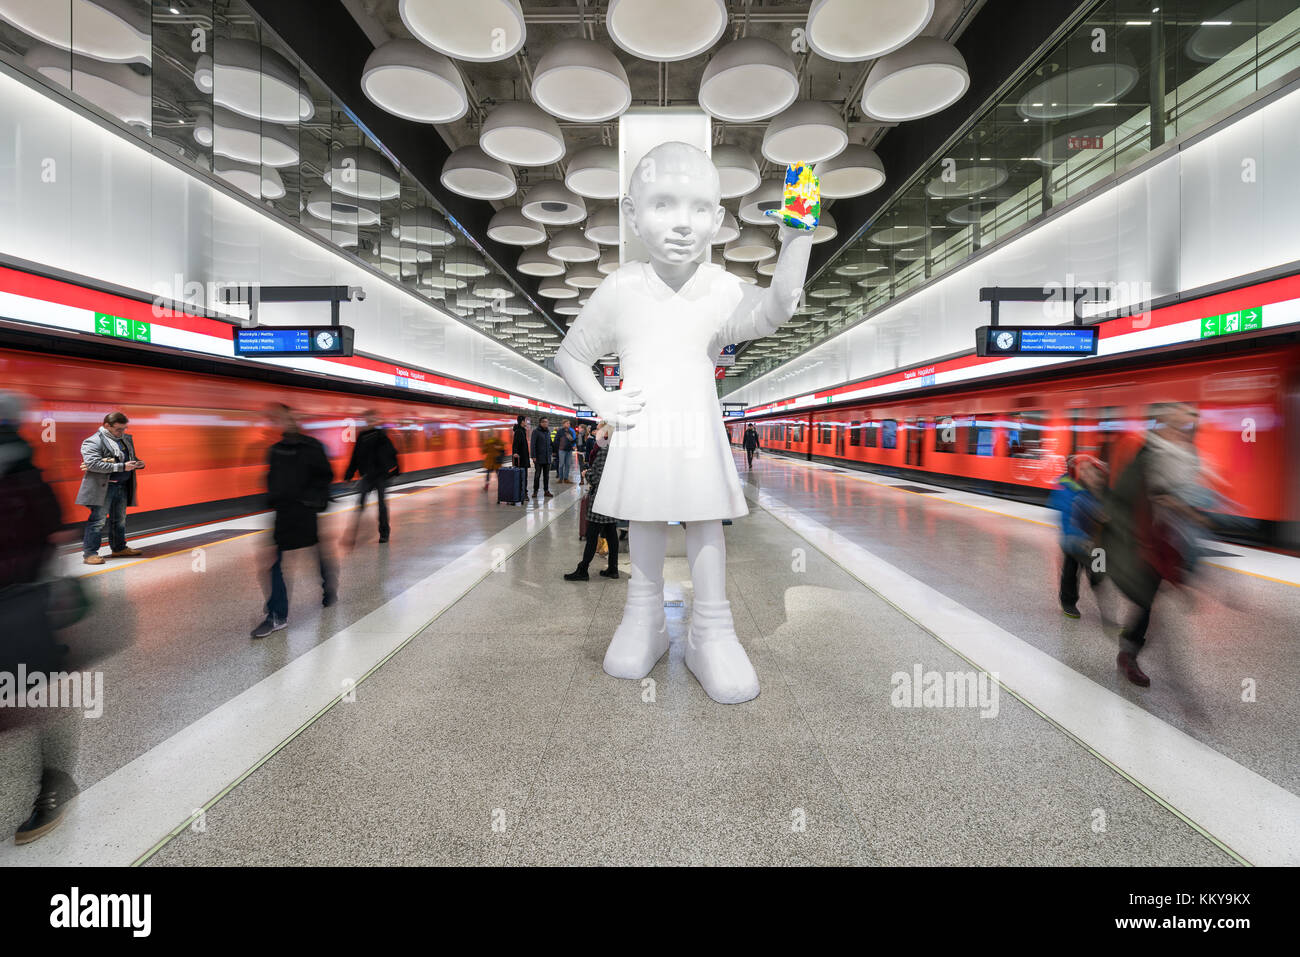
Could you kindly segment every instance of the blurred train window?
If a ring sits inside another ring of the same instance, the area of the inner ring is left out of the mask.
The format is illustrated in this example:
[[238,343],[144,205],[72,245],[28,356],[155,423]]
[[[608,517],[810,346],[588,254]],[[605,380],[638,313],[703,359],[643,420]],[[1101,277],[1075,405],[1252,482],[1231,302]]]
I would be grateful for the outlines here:
[[868,421],[863,424],[862,433],[862,443],[865,448],[876,448],[878,439],[878,424],[872,421]]
[[994,456],[994,430],[997,423],[992,419],[982,419],[977,416],[971,419],[968,424],[966,430],[967,443],[966,448],[966,454],[988,457]]
[[936,419],[935,426],[935,437],[934,448],[935,452],[954,453],[958,452],[958,431],[959,425],[957,419],[951,416],[941,416]]
[[1113,464],[1111,460],[1115,443],[1125,427],[1121,410],[1115,407],[1072,410],[1070,449],[1071,454],[1085,454],[1090,455],[1109,465]]
[[897,420],[891,419],[881,420],[880,426],[881,428],[881,448],[886,449],[897,449]]
[[1008,445],[1008,456],[1020,458],[1040,458],[1043,453],[1043,447],[1046,429],[1047,413],[1041,410],[1019,412],[1009,417],[1007,424]]
[[849,435],[849,443],[851,447],[860,447],[862,444],[862,430],[860,421],[851,421]]

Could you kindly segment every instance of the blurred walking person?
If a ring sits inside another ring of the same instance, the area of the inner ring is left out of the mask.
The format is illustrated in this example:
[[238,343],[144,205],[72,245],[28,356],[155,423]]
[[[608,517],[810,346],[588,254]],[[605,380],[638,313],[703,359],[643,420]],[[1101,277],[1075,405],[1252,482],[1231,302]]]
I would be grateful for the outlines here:
[[145,467],[137,458],[133,439],[126,431],[129,418],[119,410],[105,416],[101,427],[83,441],[81,447],[82,469],[85,473],[75,503],[91,509],[83,535],[83,560],[85,564],[104,565],[104,559],[99,554],[106,522],[112,558],[140,556],[140,551],[129,546],[126,540],[126,509],[137,504],[136,471]]
[[505,451],[504,443],[498,434],[494,431],[490,431],[485,434],[481,447],[485,472],[484,490],[489,488],[492,475],[500,469]]
[[1059,478],[1057,486],[1049,497],[1048,506],[1060,512],[1062,563],[1058,592],[1058,596],[1064,616],[1074,619],[1081,618],[1078,608],[1080,570],[1085,570],[1095,595],[1103,578],[1103,573],[1095,568],[1094,551],[1100,535],[1103,514],[1100,499],[1106,486],[1105,466],[1093,457],[1085,455],[1069,456],[1066,473]]
[[345,482],[350,481],[354,475],[361,475],[358,487],[359,498],[356,517],[347,540],[349,548],[354,544],[368,495],[373,490],[377,496],[379,544],[387,544],[390,536],[389,514],[385,496],[388,482],[399,474],[397,450],[382,427],[382,420],[376,410],[368,409],[363,414],[368,427],[357,436],[350,462],[344,477]]
[[286,406],[277,403],[271,410],[273,424],[282,431],[282,437],[268,450],[268,501],[275,512],[273,537],[276,558],[270,569],[270,594],[266,606],[266,617],[251,633],[253,638],[261,638],[287,626],[288,596],[282,565],[284,552],[316,546],[322,584],[322,605],[329,607],[337,602],[336,571],[326,545],[319,539],[318,514],[328,507],[332,470],[323,446],[318,440],[303,433],[293,412]]

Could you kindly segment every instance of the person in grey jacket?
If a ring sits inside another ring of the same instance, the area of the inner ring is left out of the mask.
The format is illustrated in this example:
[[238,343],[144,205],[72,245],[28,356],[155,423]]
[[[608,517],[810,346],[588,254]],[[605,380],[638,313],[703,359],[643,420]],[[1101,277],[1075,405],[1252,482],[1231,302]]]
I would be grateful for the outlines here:
[[128,557],[140,555],[140,550],[128,546],[126,539],[126,508],[137,504],[136,473],[145,464],[137,459],[133,439],[126,431],[128,417],[118,410],[105,415],[102,427],[83,441],[81,446],[82,470],[86,472],[74,503],[91,509],[83,537],[83,562],[92,565],[104,564],[104,558],[99,555],[106,520],[112,557]]

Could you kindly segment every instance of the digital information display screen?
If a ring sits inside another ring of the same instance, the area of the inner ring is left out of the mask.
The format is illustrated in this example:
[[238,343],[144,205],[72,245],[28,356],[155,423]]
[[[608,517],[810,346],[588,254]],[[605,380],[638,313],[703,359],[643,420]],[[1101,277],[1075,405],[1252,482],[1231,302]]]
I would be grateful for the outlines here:
[[1099,326],[982,326],[977,331],[976,351],[978,356],[1089,356],[1098,354]]
[[353,328],[346,326],[318,326],[314,327],[257,327],[249,329],[235,327],[232,332],[235,355],[265,357],[318,356],[349,357],[353,355]]

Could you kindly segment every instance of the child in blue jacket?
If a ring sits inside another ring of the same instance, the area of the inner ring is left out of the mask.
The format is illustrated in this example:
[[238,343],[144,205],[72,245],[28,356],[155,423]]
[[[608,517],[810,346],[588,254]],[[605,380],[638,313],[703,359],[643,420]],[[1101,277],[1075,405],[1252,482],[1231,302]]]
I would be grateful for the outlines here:
[[1081,617],[1077,605],[1079,595],[1078,578],[1081,567],[1087,570],[1090,584],[1095,590],[1103,579],[1104,565],[1096,560],[1094,544],[1098,539],[1104,516],[1100,498],[1106,482],[1106,466],[1092,456],[1076,455],[1067,459],[1067,472],[1058,479],[1058,484],[1049,497],[1048,505],[1061,513],[1061,544],[1063,559],[1059,588],[1059,599],[1065,616],[1074,619]]

